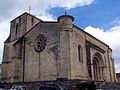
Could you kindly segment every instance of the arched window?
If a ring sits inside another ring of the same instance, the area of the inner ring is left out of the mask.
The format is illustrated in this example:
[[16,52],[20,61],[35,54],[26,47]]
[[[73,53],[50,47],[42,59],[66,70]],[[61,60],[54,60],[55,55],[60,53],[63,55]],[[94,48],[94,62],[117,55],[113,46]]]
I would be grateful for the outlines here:
[[78,60],[81,62],[83,62],[83,59],[82,56],[83,58],[82,53],[82,49],[81,45],[78,45]]

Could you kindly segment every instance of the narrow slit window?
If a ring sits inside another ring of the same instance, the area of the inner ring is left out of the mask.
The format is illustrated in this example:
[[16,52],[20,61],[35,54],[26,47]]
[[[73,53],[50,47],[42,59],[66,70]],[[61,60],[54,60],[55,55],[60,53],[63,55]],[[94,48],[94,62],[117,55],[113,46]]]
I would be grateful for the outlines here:
[[31,22],[33,25],[34,21],[34,18],[32,17]]
[[78,58],[80,62],[84,61],[82,59],[82,49],[81,45],[78,45]]
[[19,17],[19,24],[21,24],[21,17]]
[[16,36],[18,32],[18,24],[16,24],[15,31]]

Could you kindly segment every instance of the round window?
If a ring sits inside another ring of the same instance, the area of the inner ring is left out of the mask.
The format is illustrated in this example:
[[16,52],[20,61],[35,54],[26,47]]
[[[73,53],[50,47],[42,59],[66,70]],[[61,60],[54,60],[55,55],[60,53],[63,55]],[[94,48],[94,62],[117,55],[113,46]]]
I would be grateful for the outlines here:
[[37,52],[41,52],[45,49],[46,45],[46,39],[45,35],[41,34],[38,36],[37,37],[35,40],[35,44],[34,47]]

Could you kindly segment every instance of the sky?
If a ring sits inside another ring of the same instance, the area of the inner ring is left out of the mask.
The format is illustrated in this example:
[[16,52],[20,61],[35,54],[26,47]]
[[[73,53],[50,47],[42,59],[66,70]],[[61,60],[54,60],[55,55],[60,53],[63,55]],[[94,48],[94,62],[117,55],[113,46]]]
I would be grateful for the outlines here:
[[57,16],[58,17],[65,14],[65,12],[70,15],[72,15],[75,19],[73,23],[77,26],[81,28],[92,35],[109,45],[112,49],[113,51],[113,57],[115,60],[115,64],[116,72],[120,72],[120,34],[119,36],[120,32],[120,0],[2,0],[0,4],[0,62],[2,62],[3,50],[4,41],[6,40],[9,35],[10,27],[10,21],[12,20],[19,15],[20,15],[25,12],[29,12],[29,8],[31,14],[45,21],[57,20]]

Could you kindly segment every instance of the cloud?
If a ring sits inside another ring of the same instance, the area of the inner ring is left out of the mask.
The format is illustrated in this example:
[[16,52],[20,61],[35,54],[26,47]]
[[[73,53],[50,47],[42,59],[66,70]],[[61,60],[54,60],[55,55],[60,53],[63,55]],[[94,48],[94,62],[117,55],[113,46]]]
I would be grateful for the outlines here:
[[[54,7],[61,7],[67,9],[76,8],[74,7],[82,6],[91,5],[89,4],[93,3],[94,0],[51,0],[53,1],[49,0],[51,3],[47,6]],[[46,2],[47,0],[44,1]]]
[[39,18],[44,21],[56,21],[56,17],[53,15],[46,12],[44,13],[43,13],[35,17]]
[[99,39],[109,45],[113,50],[113,56],[115,60],[116,67],[116,71],[119,72],[120,72],[120,61],[119,63],[120,57],[120,39],[119,41],[120,37],[120,25],[116,25],[118,26],[115,26],[106,31],[102,30],[104,29],[97,28],[90,26],[86,27],[85,30],[87,32]]
[[28,11],[29,6],[33,7],[32,8],[33,15],[34,14],[38,15],[40,14],[48,12],[46,13],[48,13],[50,9],[55,7],[59,7],[67,9],[70,9],[81,6],[89,5],[95,1],[93,0],[41,0],[43,1],[35,0],[3,0],[0,4],[0,12],[3,12],[1,13],[0,14],[0,19],[7,18],[9,17],[7,16],[12,17],[14,14],[14,16],[20,14],[21,12]]
[[118,25],[119,27],[120,23],[120,16],[116,17],[112,24],[114,25]]
[[17,9],[21,9],[19,8],[23,9],[22,6],[23,6],[20,0],[5,0],[1,2],[0,5],[0,13],[1,11],[0,16],[1,21],[2,20],[6,20],[16,13],[16,12],[20,10]]
[[2,22],[1,20],[0,25],[0,62],[1,62],[3,54],[3,48],[4,42],[9,35],[9,21]]

